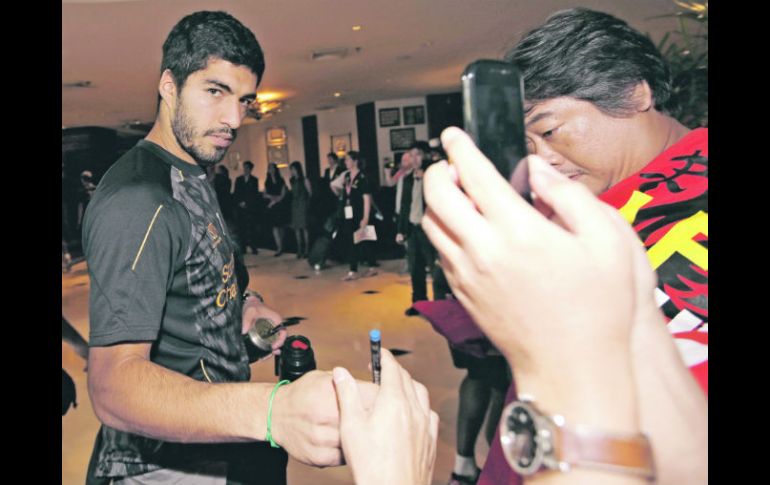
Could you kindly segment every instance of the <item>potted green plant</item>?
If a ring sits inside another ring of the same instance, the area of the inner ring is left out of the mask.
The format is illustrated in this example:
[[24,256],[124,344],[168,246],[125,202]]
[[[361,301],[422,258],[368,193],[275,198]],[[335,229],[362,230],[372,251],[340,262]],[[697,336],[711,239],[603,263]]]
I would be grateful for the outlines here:
[[679,11],[671,15],[665,15],[660,17],[677,17],[678,30],[667,32],[658,45],[660,51],[670,64],[672,79],[672,88],[671,97],[665,107],[671,115],[690,128],[708,127],[708,1],[673,1],[679,7]]

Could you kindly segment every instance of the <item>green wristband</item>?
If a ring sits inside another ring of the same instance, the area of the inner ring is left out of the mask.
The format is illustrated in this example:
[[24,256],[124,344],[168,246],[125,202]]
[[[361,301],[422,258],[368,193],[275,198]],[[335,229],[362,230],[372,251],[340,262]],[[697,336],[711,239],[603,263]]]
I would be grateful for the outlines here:
[[280,380],[274,387],[270,397],[267,418],[267,425],[266,440],[269,441],[272,448],[280,448],[280,446],[276,444],[272,437],[271,429],[272,413],[272,407],[274,398],[278,388],[286,384],[288,384],[292,381],[286,380]]

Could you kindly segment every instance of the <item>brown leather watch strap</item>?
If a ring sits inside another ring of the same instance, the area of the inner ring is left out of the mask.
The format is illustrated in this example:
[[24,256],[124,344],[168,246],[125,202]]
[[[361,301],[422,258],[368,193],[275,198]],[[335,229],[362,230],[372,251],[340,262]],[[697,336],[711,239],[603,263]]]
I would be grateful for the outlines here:
[[555,458],[562,463],[583,468],[603,469],[609,471],[631,474],[644,477],[648,480],[654,480],[655,476],[654,462],[650,444],[646,436],[640,433],[611,433],[586,426],[574,425],[556,426],[555,450],[560,450]]

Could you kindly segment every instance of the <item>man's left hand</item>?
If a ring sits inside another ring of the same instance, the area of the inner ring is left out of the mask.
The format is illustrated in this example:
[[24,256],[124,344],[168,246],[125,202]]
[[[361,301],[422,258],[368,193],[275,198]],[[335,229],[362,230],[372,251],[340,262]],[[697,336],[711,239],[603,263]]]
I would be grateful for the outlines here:
[[[246,334],[253,326],[259,318],[264,318],[271,321],[275,327],[284,321],[280,314],[266,305],[260,302],[258,298],[254,297],[249,297],[244,301],[242,315],[242,334]],[[272,345],[273,353],[270,355],[279,355],[281,347],[286,339],[287,335],[286,329],[281,329],[278,334],[278,337]]]

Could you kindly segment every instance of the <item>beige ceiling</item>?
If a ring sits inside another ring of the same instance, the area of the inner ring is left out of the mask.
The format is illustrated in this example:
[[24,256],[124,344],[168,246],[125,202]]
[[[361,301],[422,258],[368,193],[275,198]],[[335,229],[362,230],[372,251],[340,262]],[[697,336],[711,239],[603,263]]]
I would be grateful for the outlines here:
[[[573,6],[587,6],[619,16],[657,41],[676,25],[671,18],[653,18],[676,10],[671,0],[353,0],[62,0],[62,126],[120,126],[131,120],[150,122],[154,115],[162,43],[173,25],[186,14],[199,10],[226,10],[254,31],[265,52],[267,69],[259,91],[281,91],[288,106],[279,117],[302,117],[324,108],[459,90],[459,77],[463,67],[476,58],[499,58],[524,32],[541,23],[551,12]],[[310,61],[311,51],[342,47],[362,49],[340,60]],[[91,81],[91,88],[63,87],[81,81]],[[354,25],[362,25],[362,31],[352,31]]]

